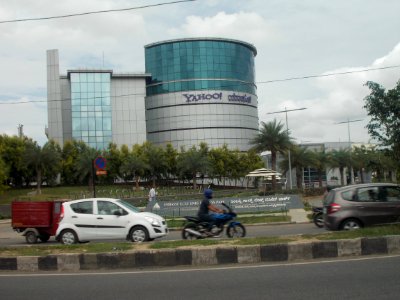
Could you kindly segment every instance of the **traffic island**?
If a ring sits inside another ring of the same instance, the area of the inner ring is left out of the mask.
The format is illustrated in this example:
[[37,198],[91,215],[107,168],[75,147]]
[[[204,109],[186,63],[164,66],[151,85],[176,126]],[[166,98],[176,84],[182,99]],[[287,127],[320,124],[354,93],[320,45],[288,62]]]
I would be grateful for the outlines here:
[[247,264],[269,262],[292,262],[326,258],[351,257],[374,255],[387,255],[400,254],[400,236],[388,236],[375,238],[360,238],[348,240],[301,242],[295,242],[267,245],[227,246],[219,246],[199,247],[186,249],[139,250],[135,251],[92,254],[93,253],[79,254],[67,254],[38,256],[0,257],[0,271],[14,271],[31,272],[44,271],[73,272],[89,270],[141,269],[159,267],[200,266],[211,266],[229,264]]

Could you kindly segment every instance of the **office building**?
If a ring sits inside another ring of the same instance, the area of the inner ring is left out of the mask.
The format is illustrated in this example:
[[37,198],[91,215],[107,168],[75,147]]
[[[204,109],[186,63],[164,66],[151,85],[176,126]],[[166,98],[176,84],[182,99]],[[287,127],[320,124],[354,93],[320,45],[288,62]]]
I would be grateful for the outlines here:
[[124,74],[102,69],[80,69],[68,70],[66,75],[60,75],[58,50],[47,50],[48,98],[48,122],[47,135],[62,145],[68,140],[74,139],[83,141],[94,148],[105,149],[111,141],[119,146],[124,144],[130,147],[135,144],[141,144],[147,140],[156,145],[172,144],[175,148],[196,146],[201,142],[206,142],[210,148],[219,147],[225,144],[231,149],[248,150],[251,146],[248,142],[258,133],[258,105],[255,82],[254,59],[257,53],[255,47],[250,44],[236,40],[215,38],[190,38],[153,43],[145,46],[145,72],[140,74]]

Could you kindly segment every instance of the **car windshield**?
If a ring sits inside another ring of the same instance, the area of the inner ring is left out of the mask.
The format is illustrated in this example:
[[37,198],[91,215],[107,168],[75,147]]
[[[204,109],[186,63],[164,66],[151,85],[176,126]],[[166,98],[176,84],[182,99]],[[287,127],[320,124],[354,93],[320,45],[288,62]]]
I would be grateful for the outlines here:
[[140,212],[140,210],[138,208],[131,204],[125,201],[119,199],[118,201],[117,199],[117,202],[129,210],[138,213],[136,212]]

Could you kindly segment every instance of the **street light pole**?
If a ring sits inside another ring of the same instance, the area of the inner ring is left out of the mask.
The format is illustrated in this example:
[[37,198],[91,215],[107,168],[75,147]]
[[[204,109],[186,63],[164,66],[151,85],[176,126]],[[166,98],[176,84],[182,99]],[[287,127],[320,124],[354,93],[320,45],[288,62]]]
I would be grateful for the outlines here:
[[351,184],[354,184],[354,176],[351,158],[352,147],[351,146],[350,128],[350,123],[354,122],[358,122],[363,120],[361,119],[351,120],[350,121],[348,117],[347,121],[345,121],[334,123],[335,124],[342,124],[347,123],[348,131],[348,138],[350,158],[350,176]]
[[[308,109],[306,108],[293,109],[289,110],[285,108],[285,110],[281,111],[271,112],[266,114],[273,114],[282,113],[284,112],[286,116],[287,135],[289,136],[289,132],[288,117],[287,113],[289,112],[303,110]],[[292,188],[292,175],[291,160],[291,156],[290,149],[288,149],[288,159],[289,177],[289,186],[291,190]]]

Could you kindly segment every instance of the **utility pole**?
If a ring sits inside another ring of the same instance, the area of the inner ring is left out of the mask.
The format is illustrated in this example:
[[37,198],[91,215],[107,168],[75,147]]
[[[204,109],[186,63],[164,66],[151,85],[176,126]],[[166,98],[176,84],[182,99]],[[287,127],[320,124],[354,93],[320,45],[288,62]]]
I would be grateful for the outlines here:
[[[293,109],[287,110],[285,106],[285,110],[281,111],[271,112],[266,114],[272,114],[283,113],[283,111],[286,115],[286,118],[287,134],[289,138],[289,131],[288,118],[287,113],[289,112],[303,110],[308,109],[306,108]],[[292,188],[292,175],[291,160],[291,156],[290,149],[288,149],[288,159],[289,177],[289,186],[291,190]]]
[[22,124],[18,124],[18,128],[17,126],[18,130],[18,135],[21,139],[23,136],[23,125]]
[[358,122],[364,120],[362,119],[349,120],[349,118],[345,121],[334,123],[335,124],[342,124],[347,123],[348,131],[348,137],[350,160],[350,176],[351,184],[354,184],[354,174],[352,164],[351,152],[352,152],[351,140],[350,133],[350,123],[354,122]]

